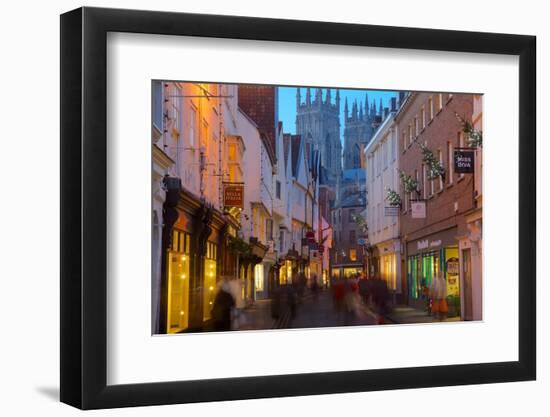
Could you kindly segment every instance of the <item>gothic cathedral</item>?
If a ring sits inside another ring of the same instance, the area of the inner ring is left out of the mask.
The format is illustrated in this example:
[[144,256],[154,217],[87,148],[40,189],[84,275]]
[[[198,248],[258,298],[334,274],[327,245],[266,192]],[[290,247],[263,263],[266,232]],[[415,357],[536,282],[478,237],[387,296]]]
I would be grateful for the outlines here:
[[301,89],[298,87],[296,95],[296,132],[306,139],[306,144],[310,144],[321,152],[321,164],[328,176],[328,182],[334,186],[342,179],[342,170],[357,169],[364,168],[363,150],[369,142],[380,123],[386,110],[382,108],[382,99],[378,111],[374,102],[369,106],[368,94],[365,95],[365,104],[354,102],[350,113],[346,97],[344,112],[344,148],[342,153],[342,145],[340,129],[340,91],[336,90],[335,102],[333,102],[331,89],[327,89],[323,100],[323,89],[318,88],[314,90],[315,97],[312,96],[310,87],[306,89],[305,103],[301,98]]
[[345,127],[344,128],[344,149],[343,160],[344,170],[353,169],[364,168],[363,159],[363,151],[372,138],[374,133],[381,122],[383,115],[382,101],[380,98],[380,107],[377,113],[374,101],[370,107],[367,93],[365,98],[364,111],[362,103],[357,104],[357,100],[353,102],[351,113],[349,112],[348,103],[346,97],[344,112]]
[[335,102],[333,104],[330,89],[326,90],[325,98],[323,101],[323,93],[322,89],[315,89],[315,96],[312,100],[311,93],[311,89],[307,87],[305,103],[302,103],[300,90],[298,87],[296,95],[296,132],[306,140],[306,145],[311,144],[315,148],[319,150],[321,155],[321,164],[328,176],[329,181],[333,186],[339,181],[342,175],[342,146],[340,138],[340,97],[338,89],[336,92]]

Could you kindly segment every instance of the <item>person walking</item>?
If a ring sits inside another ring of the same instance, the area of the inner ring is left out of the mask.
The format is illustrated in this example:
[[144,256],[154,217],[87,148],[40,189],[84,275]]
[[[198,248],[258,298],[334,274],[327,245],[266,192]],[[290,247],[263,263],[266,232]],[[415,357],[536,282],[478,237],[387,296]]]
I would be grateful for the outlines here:
[[430,295],[432,302],[432,306],[431,310],[433,315],[435,319],[441,321],[445,320],[448,312],[448,305],[446,299],[447,294],[446,287],[446,283],[442,276],[442,272],[438,271],[437,275],[434,279],[430,288]]
[[311,285],[310,289],[313,295],[314,302],[317,302],[318,300],[318,296],[320,289],[319,282],[318,284],[318,279],[316,274],[313,274]]
[[232,327],[232,311],[236,304],[230,288],[229,280],[224,278],[220,283],[213,305],[211,313],[213,324],[214,331],[229,331]]

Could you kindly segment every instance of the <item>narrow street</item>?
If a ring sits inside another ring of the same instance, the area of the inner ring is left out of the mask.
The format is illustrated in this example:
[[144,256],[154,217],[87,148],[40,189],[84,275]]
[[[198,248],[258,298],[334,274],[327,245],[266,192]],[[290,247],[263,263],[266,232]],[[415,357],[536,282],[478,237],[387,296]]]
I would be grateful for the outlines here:
[[259,300],[253,305],[245,309],[242,315],[244,318],[239,326],[239,330],[277,329],[296,328],[333,327],[352,325],[369,325],[376,324],[375,316],[366,314],[360,318],[353,315],[347,314],[343,311],[339,312],[335,311],[330,290],[323,290],[316,297],[308,291],[297,305],[295,318],[291,318],[291,313],[289,308],[285,308],[278,319],[273,319],[271,315],[271,300]]
[[[331,327],[366,325],[373,325],[377,324],[376,316],[365,307],[365,313],[358,317],[353,314],[348,314],[343,311],[339,312],[334,309],[331,290],[325,290],[320,292],[316,298],[309,290],[297,304],[295,318],[291,317],[290,309],[286,307],[278,319],[274,319],[271,314],[271,299],[258,300],[252,305],[246,308],[241,314],[241,321],[237,330],[293,329],[304,328]],[[400,324],[431,323],[438,321],[424,311],[407,306],[397,305],[384,317],[383,324]],[[460,321],[460,317],[451,317],[444,320],[446,322]]]

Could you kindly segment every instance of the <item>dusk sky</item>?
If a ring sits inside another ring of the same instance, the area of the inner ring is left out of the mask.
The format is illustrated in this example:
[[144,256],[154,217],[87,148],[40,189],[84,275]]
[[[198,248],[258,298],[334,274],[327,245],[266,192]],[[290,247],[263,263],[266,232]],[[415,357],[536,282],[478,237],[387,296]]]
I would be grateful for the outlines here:
[[[383,107],[390,107],[389,104],[391,97],[397,96],[397,92],[388,91],[366,90],[352,90],[340,89],[340,96],[341,106],[340,113],[341,139],[343,142],[344,116],[344,107],[346,96],[350,112],[354,101],[361,102],[364,107],[365,95],[368,92],[369,106],[374,101],[378,110],[380,99],[382,99]],[[283,122],[283,129],[285,133],[296,133],[296,87],[279,87],[278,93],[279,95],[279,120]],[[306,92],[306,88],[301,88],[301,94],[302,102],[305,102]],[[335,101],[336,93],[336,89],[332,89],[331,93],[333,102]],[[311,93],[313,101],[315,91],[312,87]],[[323,93],[323,99],[325,99],[326,93],[326,89]]]

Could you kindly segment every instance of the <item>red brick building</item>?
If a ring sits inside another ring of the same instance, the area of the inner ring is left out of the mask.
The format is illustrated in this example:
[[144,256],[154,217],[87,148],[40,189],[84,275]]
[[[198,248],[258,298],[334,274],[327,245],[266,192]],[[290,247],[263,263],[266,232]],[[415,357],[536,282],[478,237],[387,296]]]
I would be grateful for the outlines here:
[[260,132],[264,134],[267,140],[267,148],[271,158],[275,160],[275,150],[276,130],[278,122],[278,95],[276,86],[238,84],[238,105],[256,124]]
[[[460,315],[461,301],[464,302],[462,269],[460,264],[459,241],[467,232],[465,213],[470,212],[474,207],[474,176],[470,174],[459,174],[454,172],[454,149],[466,146],[462,125],[456,114],[470,122],[472,117],[474,96],[465,94],[431,93],[411,93],[405,100],[395,117],[399,141],[399,170],[418,182],[417,190],[409,193],[405,193],[403,181],[400,185],[402,202],[400,218],[402,249],[402,281],[406,286],[407,301],[414,306],[426,306],[425,288],[429,287],[434,277],[440,270],[447,283],[447,292],[450,309],[449,316]],[[433,179],[429,178],[429,163],[424,163],[421,148],[421,143],[431,150],[435,159],[444,167],[444,174]],[[421,212],[425,203],[425,215]]]

